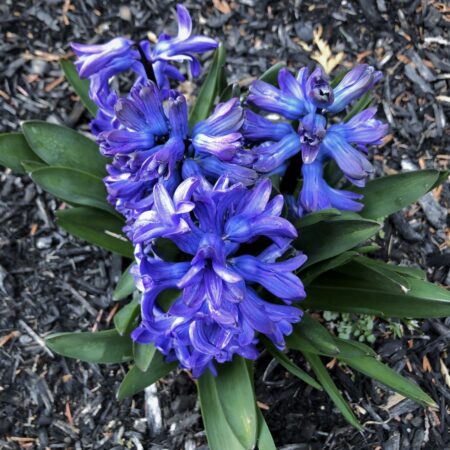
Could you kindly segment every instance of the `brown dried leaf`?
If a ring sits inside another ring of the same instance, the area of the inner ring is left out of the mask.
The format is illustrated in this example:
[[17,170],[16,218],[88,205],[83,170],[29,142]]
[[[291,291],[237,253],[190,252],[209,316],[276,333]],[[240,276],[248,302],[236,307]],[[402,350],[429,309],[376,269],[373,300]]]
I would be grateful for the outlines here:
[[322,66],[326,73],[331,73],[343,60],[345,56],[343,52],[340,52],[335,55],[333,55],[330,47],[326,41],[322,39],[323,28],[320,24],[313,32],[313,42],[318,49],[311,54],[311,58],[316,61]]
[[440,359],[440,370],[446,384],[450,389],[450,374],[448,369],[442,359]]
[[213,0],[213,3],[214,7],[222,13],[225,14],[227,14],[231,12],[231,8],[227,2],[226,0]]

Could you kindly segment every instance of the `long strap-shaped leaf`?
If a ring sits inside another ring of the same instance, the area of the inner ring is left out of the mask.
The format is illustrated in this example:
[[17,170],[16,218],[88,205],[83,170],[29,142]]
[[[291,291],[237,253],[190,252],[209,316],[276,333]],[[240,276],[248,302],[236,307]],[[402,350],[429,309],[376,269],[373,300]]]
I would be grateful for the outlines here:
[[64,126],[37,120],[31,120],[22,123],[22,129],[25,137],[32,150],[44,161],[51,166],[56,166],[72,168],[103,178],[106,174],[106,164],[110,161],[101,155],[98,145],[91,139],[76,131]]
[[253,386],[244,360],[240,357],[235,356],[232,362],[218,365],[218,374],[216,378],[209,372],[205,372],[198,381],[197,385],[200,398],[203,419],[209,444],[211,450],[223,450],[225,444],[228,450],[244,450],[253,449],[256,443],[258,426],[257,412]]
[[106,189],[101,178],[80,170],[66,167],[52,167],[37,168],[31,172],[31,177],[35,183],[39,185],[42,189],[59,198],[70,203],[86,206],[91,206],[109,212],[114,215],[117,215],[111,205],[107,203],[106,198],[107,194]]
[[82,102],[89,111],[91,115],[95,117],[98,109],[97,105],[90,99],[89,94],[89,80],[86,79],[82,80],[79,76],[75,66],[71,61],[64,59],[60,59],[60,64],[68,81],[71,85],[80,98]]
[[338,355],[338,358],[354,369],[382,383],[397,392],[405,396],[414,400],[420,404],[426,406],[436,407],[436,405],[432,398],[422,391],[419,386],[410,381],[376,359],[369,356],[349,358],[343,358]]
[[42,163],[43,161],[32,150],[22,133],[2,133],[0,136],[0,164],[11,169],[15,172],[22,174],[27,172],[22,165],[23,161]]
[[376,219],[385,217],[407,206],[417,200],[435,186],[435,182],[439,179],[439,172],[436,170],[421,170],[382,177],[368,182],[364,189],[354,189],[364,195],[363,203],[365,205],[360,214],[364,217],[371,219]]
[[359,430],[362,430],[362,427],[359,423],[349,405],[344,399],[329,374],[320,357],[312,353],[304,352],[304,356],[311,366],[323,388],[327,393],[349,423]]
[[223,67],[225,63],[225,48],[221,43],[215,52],[212,66],[205,81],[204,81],[197,98],[195,104],[191,110],[189,118],[189,124],[191,129],[198,122],[207,118],[213,107],[216,98],[220,92]]
[[122,400],[125,398],[132,396],[141,391],[169,373],[176,368],[177,363],[167,363],[164,361],[164,357],[159,351],[155,351],[146,371],[141,371],[137,366],[133,366],[126,375],[121,384],[117,393],[118,400]]
[[450,316],[450,292],[431,283],[422,280],[409,277],[408,281],[410,290],[406,293],[388,291],[378,284],[373,284],[365,280],[360,280],[341,274],[327,273],[308,286],[308,298],[303,302],[302,307],[314,309],[365,314],[372,314],[383,317],[410,318],[422,318],[445,317]]
[[122,232],[124,222],[116,216],[104,211],[95,208],[87,207],[76,207],[64,210],[57,211],[58,225],[70,233],[93,244],[101,247],[129,258],[133,258],[133,248],[131,244],[125,237]]
[[258,407],[257,411],[258,421],[258,439],[257,437],[258,450],[277,450],[272,436],[269,428],[263,416],[262,412],[261,412]]
[[113,294],[113,300],[117,301],[122,300],[132,294],[135,289],[135,285],[134,278],[131,272],[131,268],[133,267],[133,262],[122,274],[117,284]]
[[88,362],[101,363],[116,363],[128,361],[132,358],[132,342],[129,336],[120,336],[115,329],[97,332],[89,332],[61,333],[52,335],[46,338],[46,342],[50,349],[64,356],[77,359]]
[[260,337],[261,342],[263,343],[266,348],[279,363],[287,370],[295,376],[316,389],[322,390],[321,386],[307,373],[299,367],[287,357],[284,353],[280,351],[273,345],[271,341],[264,337]]
[[338,255],[352,248],[365,241],[376,233],[380,228],[380,224],[374,221],[360,218],[357,215],[343,214],[330,220],[320,222],[310,225],[304,227],[300,225],[299,232],[299,236],[294,243],[295,247],[301,250],[308,256],[308,260],[301,270],[303,270],[311,265]]

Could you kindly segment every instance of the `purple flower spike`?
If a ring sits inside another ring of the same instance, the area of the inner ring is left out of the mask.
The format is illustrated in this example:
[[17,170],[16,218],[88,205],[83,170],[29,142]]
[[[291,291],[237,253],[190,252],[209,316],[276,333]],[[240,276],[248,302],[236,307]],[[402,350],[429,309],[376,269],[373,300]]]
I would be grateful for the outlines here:
[[[306,257],[298,253],[288,260],[278,261],[289,248],[290,239],[296,236],[295,228],[286,220],[279,217],[284,203],[281,195],[270,201],[271,180],[263,180],[252,191],[239,184],[230,185],[227,178],[221,177],[213,187],[203,178],[188,179],[177,188],[172,198],[162,186],[157,185],[154,190],[155,205],[151,211],[143,213],[133,225],[134,236],[139,237],[136,253],[138,264],[136,270],[137,283],[142,291],[142,323],[132,332],[132,339],[142,343],[152,342],[170,361],[178,360],[181,367],[191,370],[196,379],[207,369],[215,373],[214,362],[221,363],[232,360],[234,353],[250,359],[258,357],[256,345],[258,341],[257,333],[262,333],[269,337],[279,349],[285,348],[284,336],[292,332],[292,324],[301,320],[302,312],[289,304],[305,297],[303,285],[293,272],[305,262]],[[241,254],[236,256],[242,241],[242,233],[236,232],[236,225],[242,231],[239,224],[254,225],[253,230],[245,232],[252,241],[263,235],[277,242],[256,256]],[[154,239],[160,236],[171,239],[183,254],[183,263],[162,262],[151,249]],[[157,302],[158,295],[167,289],[176,287],[180,292],[169,308]],[[273,304],[263,300],[255,290],[259,284],[287,304]]]
[[272,143],[266,142],[261,145],[254,148],[254,152],[258,155],[258,158],[253,167],[259,172],[264,174],[269,173],[275,170],[283,164],[287,160],[299,152],[302,147],[299,137],[291,127],[291,132],[277,142]]
[[[307,68],[300,69],[296,79],[285,69],[280,70],[278,78],[279,89],[261,81],[253,81],[247,101],[264,111],[277,113],[287,119],[299,121],[298,133],[295,133],[290,124],[278,123],[271,125],[271,121],[252,112],[246,112],[243,134],[247,141],[258,144],[252,149],[257,156],[253,168],[260,173],[283,173],[288,160],[301,150],[304,168],[301,173],[307,173],[309,188],[304,186],[298,208],[299,214],[325,208],[332,204],[343,209],[358,210],[357,196],[330,188],[318,175],[319,165],[315,163],[316,159],[323,163],[333,158],[349,182],[362,188],[373,169],[366,156],[368,152],[367,145],[379,145],[387,132],[387,126],[374,118],[376,109],[369,108],[359,113],[346,123],[335,123],[327,116],[341,111],[348,105],[371,89],[381,77],[381,73],[366,65],[361,65],[348,72],[336,88],[332,88],[325,73],[319,66],[310,75]],[[309,169],[304,166],[314,164],[314,168]],[[334,123],[327,127],[327,122]]]
[[184,80],[184,76],[170,63],[188,61],[189,63],[192,76],[196,77],[200,74],[201,68],[200,63],[194,55],[196,53],[203,53],[217,48],[218,44],[214,39],[204,36],[196,35],[192,35],[192,21],[188,11],[183,5],[177,4],[178,32],[177,36],[173,37],[166,34],[161,34],[155,46],[152,49],[147,41],[140,43],[147,57],[154,65],[154,69],[157,80],[160,87],[169,88],[169,78],[173,78],[179,81]]
[[119,98],[114,107],[117,124],[115,129],[99,133],[97,141],[103,154],[114,158],[112,163],[108,168],[109,175],[105,180],[110,202],[129,219],[143,209],[147,208],[153,204],[152,186],[161,178],[168,182],[167,187],[171,187],[179,177],[176,172],[178,164],[184,157],[186,150],[185,140],[188,132],[187,104],[184,97],[174,92],[167,102],[167,107],[165,112],[163,95],[153,82],[133,86],[129,98]]
[[[123,37],[117,37],[104,44],[98,45],[85,45],[73,42],[71,46],[78,57],[76,64],[81,78],[90,78],[90,96],[99,107],[103,119],[95,124],[96,128],[106,129],[105,114],[110,117],[111,111],[105,101],[111,93],[109,85],[110,79],[121,73],[131,70],[136,73],[136,83],[151,81],[156,82],[160,88],[170,89],[169,78],[180,81],[184,80],[184,76],[171,63],[189,61],[192,75],[199,76],[201,68],[200,64],[194,55],[215,49],[218,45],[214,39],[202,36],[192,35],[192,21],[187,9],[181,5],[177,5],[177,12],[179,27],[177,36],[173,37],[163,33],[159,36],[158,41],[154,47],[146,40],[138,43]],[[113,128],[111,120],[108,127]]]
[[[248,103],[261,109],[262,110],[279,114],[288,119],[296,119],[307,112],[303,99],[292,95],[292,89],[284,91],[273,86],[272,85],[260,80],[255,80],[250,86],[249,91],[250,93],[247,98]],[[293,82],[287,84],[290,88],[296,81],[287,70],[282,69],[279,73],[283,73],[286,77],[292,77]]]
[[257,114],[249,109],[245,109],[245,118],[242,131],[243,136],[250,142],[256,142],[269,140],[272,141],[279,141],[288,134],[292,132],[292,128],[290,124],[281,122],[273,122],[266,118]]

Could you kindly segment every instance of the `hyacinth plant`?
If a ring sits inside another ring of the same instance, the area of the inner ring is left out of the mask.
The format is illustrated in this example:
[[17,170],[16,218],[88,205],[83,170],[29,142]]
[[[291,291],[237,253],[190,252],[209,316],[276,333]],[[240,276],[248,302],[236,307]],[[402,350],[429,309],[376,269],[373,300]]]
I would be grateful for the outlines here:
[[[47,345],[57,353],[93,363],[132,363],[118,391],[119,400],[137,393],[175,369],[187,370],[197,386],[210,449],[276,449],[274,441],[256,402],[253,384],[253,362],[265,350],[286,370],[314,388],[326,391],[347,420],[358,429],[363,428],[328,373],[323,360],[330,357],[427,407],[435,407],[433,400],[411,381],[384,365],[371,348],[357,341],[336,338],[323,324],[322,311],[400,318],[444,317],[450,314],[450,293],[426,281],[425,274],[416,269],[388,264],[367,256],[378,247],[373,243],[385,217],[415,201],[449,176],[431,169],[395,175],[368,181],[373,170],[368,155],[368,146],[381,144],[389,129],[376,117],[372,90],[383,75],[368,65],[359,65],[330,79],[319,66],[311,71],[305,67],[295,72],[279,62],[246,88],[237,83],[226,85],[225,49],[210,37],[194,35],[188,10],[178,4],[178,35],[161,34],[154,45],[145,40],[137,43],[121,36],[101,45],[71,44],[77,59],[60,61],[68,80],[92,116],[91,128],[93,139],[62,126],[38,121],[23,122],[21,132],[0,135],[0,163],[19,173],[27,173],[43,189],[66,203],[56,213],[59,225],[73,235],[123,256],[124,272],[113,294],[121,307],[114,317],[115,328],[93,333],[59,333],[47,337]],[[197,55],[215,51],[212,64],[194,103],[175,89],[185,77],[183,63],[188,61],[190,77],[197,78],[202,69]],[[293,352],[302,352],[306,365],[302,369],[289,358]],[[120,92],[117,76],[126,77],[130,88]]]

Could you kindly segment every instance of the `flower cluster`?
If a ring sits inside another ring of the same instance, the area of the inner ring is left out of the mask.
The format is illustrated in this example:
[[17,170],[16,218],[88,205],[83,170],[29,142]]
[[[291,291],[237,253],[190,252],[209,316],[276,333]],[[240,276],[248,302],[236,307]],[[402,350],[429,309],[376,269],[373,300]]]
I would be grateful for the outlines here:
[[[283,216],[285,198],[296,216],[328,207],[359,211],[361,195],[331,187],[324,178],[324,166],[333,159],[350,183],[362,187],[372,168],[366,157],[367,145],[380,143],[387,127],[374,118],[375,108],[365,109],[346,122],[334,122],[333,116],[373,87],[381,75],[367,65],[358,66],[346,74],[334,89],[320,67],[311,73],[304,67],[295,79],[286,68],[279,72],[278,88],[261,81],[252,82],[245,104],[238,97],[218,104],[208,117],[189,126],[187,98],[170,87],[170,79],[179,81],[185,78],[173,63],[188,61],[192,77],[200,74],[200,64],[195,55],[218,47],[213,39],[192,34],[192,21],[186,9],[178,4],[178,34],[174,38],[162,33],[153,47],[148,41],[135,42],[125,38],[116,38],[103,45],[71,44],[78,57],[77,66],[80,76],[90,79],[90,95],[100,109],[91,126],[103,155],[110,159],[105,180],[109,201],[126,219],[126,232],[135,247],[136,264],[134,271],[137,285],[142,293],[142,320],[131,336],[139,343],[152,343],[170,360],[176,360],[197,378],[208,368],[215,373],[214,362],[230,361],[235,353],[251,360],[257,357],[258,333],[267,335],[279,349],[284,348],[284,338],[301,318],[302,310],[291,304],[305,298],[303,286],[295,272],[307,258],[291,246],[297,234],[295,227]],[[302,184],[298,200],[288,195],[273,195],[270,177],[275,174],[284,176],[295,155],[301,153],[303,162],[297,169]],[[112,89],[111,79],[129,70],[135,75],[132,88],[125,96]],[[276,114],[284,119],[276,121],[260,112]],[[173,260],[166,252],[169,242]]]
[[166,97],[152,80],[135,85],[127,98],[119,98],[114,106],[115,120],[119,123],[116,128],[100,132],[97,137],[102,152],[105,156],[112,157],[112,161],[108,168],[109,176],[105,179],[110,201],[131,223],[139,213],[153,206],[153,186],[161,181],[172,194],[182,179],[194,175],[202,175],[216,180],[222,173],[227,173],[231,181],[250,185],[256,181],[256,172],[250,167],[253,161],[252,156],[243,153],[241,128],[243,123],[243,110],[237,99],[232,99],[225,103],[218,105],[210,117],[200,122],[189,133],[187,104],[185,97],[174,91],[169,91]]
[[71,46],[78,58],[76,65],[80,76],[90,80],[90,95],[99,107],[99,114],[93,122],[92,130],[96,135],[99,131],[116,127],[114,106],[118,98],[115,92],[111,91],[109,83],[112,77],[127,71],[131,71],[135,74],[137,84],[149,78],[154,80],[160,88],[166,90],[170,88],[169,79],[183,81],[184,77],[172,62],[189,62],[191,74],[196,78],[200,73],[200,64],[194,54],[204,52],[215,49],[218,44],[214,39],[202,36],[192,35],[192,21],[187,9],[181,5],[177,5],[178,25],[178,33],[175,37],[162,33],[153,47],[147,39],[138,43],[122,37],[115,38],[105,44],[99,45],[86,45],[72,42]]
[[[142,304],[142,322],[131,336],[140,343],[153,343],[171,360],[178,360],[182,367],[192,370],[193,376],[197,377],[208,367],[214,372],[213,360],[220,362],[230,361],[235,353],[252,360],[258,355],[256,331],[267,335],[280,349],[284,348],[284,336],[292,331],[292,324],[301,320],[301,310],[288,305],[306,296],[301,282],[292,272],[300,267],[306,259],[305,255],[295,254],[290,258],[277,262],[297,233],[292,224],[280,216],[283,206],[283,197],[279,195],[270,200],[272,187],[269,179],[262,180],[250,191],[240,183],[231,185],[226,177],[220,177],[214,186],[203,179],[192,177],[180,183],[172,198],[162,184],[155,185],[154,194],[155,208],[141,214],[135,222],[133,240],[136,244],[137,273],[143,293]],[[150,243],[158,238],[170,239],[187,260],[182,262],[166,262],[159,257]],[[241,244],[256,241],[261,236],[271,240],[272,244],[255,256],[240,252]],[[159,293],[174,288],[178,292],[168,305],[157,301]],[[274,304],[263,299],[264,290],[280,299],[284,304]]]
[[363,205],[357,201],[363,196],[349,191],[335,189],[328,185],[323,176],[323,165],[333,159],[349,182],[359,187],[363,187],[368,176],[372,171],[372,166],[367,159],[367,145],[380,144],[387,131],[387,126],[374,118],[376,112],[376,108],[369,108],[357,114],[347,122],[329,124],[333,118],[328,116],[341,112],[348,105],[369,91],[381,77],[381,73],[366,65],[359,65],[348,72],[334,89],[321,68],[317,68],[310,74],[308,68],[301,68],[296,78],[286,69],[280,70],[278,77],[278,88],[259,80],[252,83],[247,101],[252,105],[264,111],[277,114],[289,120],[298,122],[297,130],[292,124],[281,133],[277,128],[270,136],[271,127],[264,118],[251,114],[252,139],[256,142],[260,142],[260,155],[256,164],[264,171],[271,171],[299,152],[301,152],[303,163],[301,170],[303,185],[295,207],[297,215],[330,207],[346,210],[359,211]]

